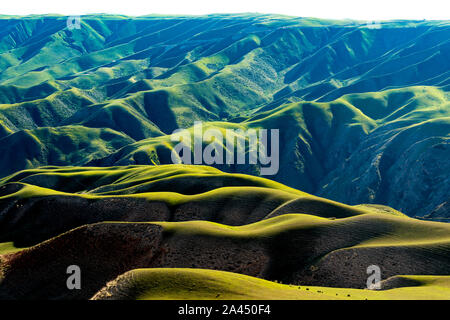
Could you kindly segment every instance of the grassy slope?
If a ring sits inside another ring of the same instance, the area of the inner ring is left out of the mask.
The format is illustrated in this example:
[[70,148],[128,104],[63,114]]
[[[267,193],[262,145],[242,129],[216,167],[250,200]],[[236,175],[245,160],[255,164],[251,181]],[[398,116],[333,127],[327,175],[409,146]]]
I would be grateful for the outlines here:
[[[431,258],[435,255],[446,256],[450,247],[449,228],[447,224],[416,221],[409,218],[367,213],[361,216],[333,220],[307,215],[284,215],[245,226],[234,227],[203,221],[145,223],[150,225],[154,224],[162,226],[166,235],[170,234],[170,244],[179,243],[183,249],[183,256],[188,257],[189,263],[199,263],[197,250],[208,252],[208,243],[214,244],[214,238],[224,245],[233,241],[243,243],[274,243],[278,248],[277,256],[271,257],[276,261],[282,257],[298,260],[288,248],[293,245],[312,255],[301,258],[311,262],[317,260],[314,254],[321,256],[322,261],[327,255],[318,246],[308,247],[308,242],[289,243],[303,233],[308,234],[310,229],[329,238],[325,243],[342,242],[343,237],[350,241],[341,249],[335,250],[387,248],[381,256],[390,256],[393,248],[399,248],[403,254],[416,248],[422,248],[420,260],[412,255],[410,261],[396,260],[397,264],[403,264],[408,267],[413,266],[417,272],[424,255],[428,257],[427,264],[421,272],[435,273],[436,266]],[[326,299],[335,298],[358,299],[435,299],[448,297],[448,277],[427,277],[407,276],[417,282],[414,288],[404,288],[374,293],[360,290],[329,288],[325,288],[326,282],[318,287],[314,283],[302,282],[301,291],[296,287],[280,285],[231,273],[222,274],[217,271],[205,271],[196,269],[208,267],[201,264],[190,269],[176,270],[171,269],[151,270],[136,274],[131,284],[126,282],[124,286],[132,288],[119,290],[123,292],[132,291],[122,298],[167,299],[211,298],[213,292],[220,299],[250,298],[254,299],[268,297],[278,291],[277,299]],[[71,246],[71,242],[78,242],[82,239],[70,238],[78,232],[74,230],[38,245],[21,251],[23,256],[10,257],[12,264],[6,278],[20,269],[20,261],[34,256],[37,270],[41,267],[40,255],[47,255],[46,251],[51,250],[53,246],[62,250],[70,250],[69,257],[61,251],[58,263],[65,265],[67,259],[74,259],[80,262],[89,278],[96,273],[93,266],[81,261],[76,250]],[[107,228],[110,223],[106,222],[92,226],[92,232],[83,237],[96,243],[95,247],[101,249],[102,238],[94,238],[101,233],[93,229],[103,226]],[[371,255],[370,263],[381,264],[383,259],[378,256]],[[333,270],[342,268],[345,261],[334,261]],[[286,270],[272,277],[283,279],[289,269],[285,265]],[[244,291],[235,290],[246,281],[250,282]],[[94,253],[86,247],[82,247],[84,257]],[[136,224],[126,223],[115,224],[123,229]],[[12,253],[11,244],[3,244],[2,247],[9,247],[2,253]],[[178,251],[176,247],[166,247],[165,251]],[[174,267],[187,267],[181,260]],[[188,243],[192,251],[187,251],[183,242]],[[66,243],[69,247],[65,249],[57,243]],[[54,263],[50,263],[46,268],[55,269]],[[208,263],[213,263],[215,258],[210,256]],[[439,269],[446,262],[441,259]],[[318,265],[321,269],[320,262],[315,262],[311,266]],[[117,256],[109,253],[107,259]],[[112,229],[109,236],[116,237]],[[107,244],[111,251],[111,238]],[[346,268],[351,269],[356,266],[348,266],[346,261]],[[222,270],[219,264],[213,268]],[[228,252],[233,252],[233,247],[229,247]],[[136,235],[131,228],[130,235]],[[151,267],[162,268],[160,264]],[[147,236],[143,234],[139,237],[143,239]],[[19,260],[19,264],[15,264],[13,260]],[[33,282],[40,281],[38,276]],[[107,257],[99,252],[103,259]],[[351,237],[348,230],[353,230]],[[221,246],[216,244],[216,251]],[[240,250],[247,250],[244,245]],[[296,265],[301,270],[303,266]]]
[[[373,212],[371,208],[348,206],[311,195],[269,180],[248,175],[224,173],[214,168],[203,166],[166,165],[162,166],[138,166],[103,168],[53,167],[23,171],[0,180],[0,204],[5,223],[2,227],[3,233],[0,241],[17,241],[22,244],[31,245],[80,225],[107,220],[145,221],[162,220],[181,221],[193,219],[209,220],[230,225],[240,225],[257,221],[264,218],[291,212],[309,212],[321,216],[332,215],[336,217],[342,217]],[[61,220],[61,211],[67,216],[67,220]],[[163,204],[165,214],[159,214]],[[124,206],[131,207],[129,211],[123,210]],[[390,209],[385,212],[399,214]],[[48,226],[45,228],[38,227],[44,223]]]
[[[22,171],[0,180],[0,201],[2,237],[0,249],[6,264],[11,265],[5,275],[4,287],[26,281],[37,296],[48,294],[46,282],[55,290],[52,295],[56,298],[66,294],[52,287],[52,280],[40,273],[41,268],[57,271],[70,260],[77,259],[86,274],[93,279],[88,293],[92,295],[108,282],[129,270],[137,268],[190,268],[213,269],[236,272],[272,280],[323,287],[362,287],[366,278],[365,265],[378,264],[382,268],[383,278],[404,274],[441,275],[448,271],[447,258],[450,247],[450,230],[448,224],[415,220],[387,207],[362,205],[348,206],[307,194],[266,179],[238,174],[227,174],[210,167],[177,165],[163,166],[140,166],[101,168],[54,167]],[[29,280],[22,269],[31,259],[36,267]],[[403,289],[397,292],[407,295],[426,294],[428,287],[424,286],[413,292]],[[151,215],[162,210],[161,203],[168,205],[168,214],[157,219]],[[108,266],[100,277],[94,255]],[[169,293],[156,291],[160,297],[170,297]],[[364,298],[363,292],[355,291],[355,297]],[[59,260],[51,259],[55,251],[59,252]],[[222,283],[217,290],[226,290],[227,284]],[[145,205],[143,211],[142,206],[136,199],[144,200]],[[180,213],[188,216],[176,218]],[[132,256],[122,256],[132,252]],[[316,289],[326,292],[326,288]]]
[[193,300],[213,300],[217,299],[232,300],[320,300],[324,299],[329,300],[394,300],[398,299],[405,300],[449,299],[450,289],[450,277],[420,276],[406,276],[402,277],[416,282],[415,286],[379,291],[374,291],[357,289],[286,285],[238,274],[220,271],[210,270],[180,269],[174,269],[139,269],[131,271],[110,282],[108,286],[94,296],[93,299],[135,299],[180,300],[184,299]]
[[[107,128],[96,129],[79,126],[66,126],[64,127],[42,127],[37,129],[20,131],[0,139],[0,152],[4,154],[0,161],[0,171],[4,174],[8,175],[24,168],[50,164],[57,165],[81,165],[92,159],[100,157],[105,157],[115,150],[135,141],[124,134]],[[8,152],[14,148],[14,153]]]
[[[195,194],[198,190],[189,188],[177,182],[186,178],[194,177],[199,178],[223,180],[223,186],[234,185],[263,187],[285,191],[298,195],[308,195],[303,192],[286,186],[280,183],[266,179],[242,174],[228,174],[210,166],[181,165],[169,165],[147,166],[142,165],[107,167],[76,167],[66,166],[62,167],[52,166],[26,170],[13,174],[0,180],[0,184],[17,182],[34,184],[39,186],[62,191],[91,193],[100,195],[105,194],[133,194],[132,190],[140,186],[155,183],[173,184],[173,188],[164,187],[169,191],[188,194]],[[198,180],[191,182],[204,188],[208,191],[221,186],[214,184],[209,185]],[[50,175],[53,179],[47,179]],[[64,184],[69,181],[73,183]]]
[[25,248],[18,248],[14,246],[13,242],[3,242],[5,243],[0,243],[0,255],[12,253],[17,252]]
[[[430,87],[414,87],[406,89],[397,89],[380,92],[348,95],[342,98],[372,117],[376,121],[377,125],[366,138],[356,147],[351,156],[344,161],[342,165],[329,172],[324,180],[325,184],[318,194],[338,201],[349,198],[349,203],[355,204],[359,202],[386,203],[407,214],[413,212],[420,217],[427,215],[437,218],[439,213],[432,213],[442,206],[441,214],[448,209],[448,177],[447,173],[450,163],[447,161],[450,121],[448,92]],[[430,196],[424,204],[422,195],[429,192]]]

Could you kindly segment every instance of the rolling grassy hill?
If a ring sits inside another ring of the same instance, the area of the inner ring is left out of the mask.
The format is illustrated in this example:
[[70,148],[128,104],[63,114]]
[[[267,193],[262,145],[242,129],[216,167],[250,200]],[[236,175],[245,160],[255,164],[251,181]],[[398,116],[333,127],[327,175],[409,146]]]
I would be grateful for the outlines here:
[[[134,286],[154,288],[152,274],[179,277],[166,268],[182,268],[178,286],[151,290],[143,298],[197,298],[209,293],[200,288],[191,295],[185,295],[183,287],[194,281],[213,281],[221,273],[212,273],[210,280],[197,277],[197,270],[204,269],[233,272],[220,281],[219,287],[210,289],[229,298],[236,298],[239,293],[223,293],[243,281],[250,281],[251,286],[269,286],[259,297],[264,297],[276,289],[286,298],[315,298],[306,292],[295,294],[287,287],[240,276],[238,274],[295,285],[319,287],[334,294],[355,293],[354,298],[400,298],[402,290],[387,294],[333,288],[365,289],[368,265],[379,265],[384,280],[400,275],[437,277],[445,283],[449,268],[450,238],[450,224],[416,220],[388,207],[367,205],[348,206],[296,190],[270,180],[248,175],[224,173],[212,167],[176,165],[99,168],[52,167],[22,171],[0,180],[0,260],[1,266],[0,297],[4,299],[33,299],[45,297],[55,299],[91,298],[111,281],[132,269],[149,268],[149,283],[123,284],[135,299]],[[67,290],[65,283],[67,265],[80,265],[85,283],[83,290]],[[434,288],[425,284],[402,297],[421,297]],[[391,287],[401,287],[405,281],[389,281]],[[252,297],[251,290],[243,297]],[[162,279],[158,286],[166,287]]]
[[[375,291],[356,289],[328,288],[323,287],[286,285],[237,274],[210,270],[180,269],[175,268],[167,269],[156,269],[139,269],[128,272],[107,284],[108,285],[93,297],[94,300],[107,299],[134,299],[138,300],[167,299],[212,300],[216,299],[235,300],[312,300],[394,300],[398,299],[403,300],[440,300],[447,299],[450,285],[448,277],[418,276],[391,277],[382,284],[384,291]],[[401,281],[404,286],[393,289],[388,289],[388,283]]]

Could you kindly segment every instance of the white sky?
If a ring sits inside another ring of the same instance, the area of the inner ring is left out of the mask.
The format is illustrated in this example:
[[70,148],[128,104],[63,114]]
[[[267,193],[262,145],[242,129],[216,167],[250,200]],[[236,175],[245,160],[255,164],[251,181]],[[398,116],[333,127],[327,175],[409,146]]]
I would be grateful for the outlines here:
[[103,13],[124,14],[134,16],[150,14],[191,14],[196,15],[214,13],[226,13],[253,12],[283,14],[295,16],[342,19],[347,18],[365,20],[412,19],[425,19],[432,20],[441,19],[446,20],[450,19],[450,0],[444,0],[358,0],[257,0],[219,0],[124,0],[120,1],[114,0],[33,0],[26,1],[22,0],[1,0],[0,14],[12,14],[19,15],[53,13],[68,15],[77,15],[91,13]]

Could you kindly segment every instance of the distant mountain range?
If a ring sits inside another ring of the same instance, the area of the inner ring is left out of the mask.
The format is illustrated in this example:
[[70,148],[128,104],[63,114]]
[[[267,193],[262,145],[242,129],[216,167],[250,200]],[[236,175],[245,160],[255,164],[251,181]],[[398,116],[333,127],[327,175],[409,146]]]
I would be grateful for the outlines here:
[[[101,166],[170,164],[170,135],[175,129],[192,127],[194,121],[202,121],[210,128],[280,128],[280,168],[277,175],[266,177],[303,191],[349,204],[370,203],[388,205],[410,216],[447,221],[450,216],[450,21],[396,21],[384,22],[336,21],[268,15],[239,14],[199,16],[153,16],[133,18],[122,16],[81,16],[79,29],[67,27],[67,17],[58,16],[0,17],[0,176],[4,177],[21,170],[45,166]],[[219,169],[229,172],[259,175],[258,165],[216,165]]]

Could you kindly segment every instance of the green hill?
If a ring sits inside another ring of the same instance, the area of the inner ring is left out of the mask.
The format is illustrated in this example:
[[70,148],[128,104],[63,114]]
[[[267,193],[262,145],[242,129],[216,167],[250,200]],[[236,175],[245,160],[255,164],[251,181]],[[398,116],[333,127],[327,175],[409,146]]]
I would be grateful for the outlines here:
[[212,300],[216,299],[235,300],[349,300],[408,300],[442,300],[448,298],[449,282],[448,277],[417,276],[413,277],[395,277],[385,280],[390,282],[399,279],[413,282],[408,286],[382,291],[375,291],[356,289],[328,288],[320,287],[286,285],[262,280],[238,274],[208,270],[180,269],[173,268],[167,269],[158,269],[139,269],[128,272],[111,282],[103,289],[93,297],[94,300],[109,299],[107,300],[128,299],[144,300],[148,299],[197,300]]
[[[377,203],[391,206],[411,216],[440,220],[448,218],[448,189],[449,79],[450,25],[448,21],[387,21],[374,28],[362,21],[338,21],[270,15],[237,14],[198,16],[149,16],[133,18],[107,15],[89,15],[81,17],[81,29],[68,30],[65,17],[40,15],[29,17],[3,16],[0,22],[0,142],[6,152],[12,148],[12,141],[21,147],[19,162],[7,157],[0,167],[0,177],[16,171],[46,165],[82,165],[105,166],[147,164],[171,164],[169,135],[177,128],[191,128],[195,121],[203,121],[208,128],[280,128],[280,171],[271,179],[308,192],[350,204]],[[70,150],[62,151],[59,146],[48,146],[54,156],[30,143],[28,130],[51,127],[46,143],[57,144],[61,130],[72,131],[75,126],[99,130],[110,129],[125,136],[122,143],[101,142],[89,148],[89,156],[85,156],[85,143],[70,145]],[[260,175],[259,165],[216,165],[220,170]]]
[[[204,269],[226,271],[293,285],[361,289],[365,288],[367,277],[366,268],[373,264],[380,266],[383,280],[400,275],[421,275],[436,276],[448,274],[448,256],[450,249],[450,224],[422,221],[410,218],[393,209],[367,205],[350,206],[313,196],[266,179],[238,174],[228,174],[210,167],[175,165],[100,168],[52,167],[19,172],[0,181],[0,242],[2,279],[0,283],[0,297],[9,299],[38,298],[89,298],[123,273],[138,268],[188,268],[193,270]],[[62,284],[66,276],[65,268],[72,264],[80,266],[87,281],[83,290],[68,291]],[[239,275],[231,275],[222,285],[242,281]],[[166,294],[157,290],[147,294],[154,297],[165,298]],[[430,287],[422,287],[411,293],[424,294]],[[365,292],[355,290],[355,298],[366,297]],[[402,284],[394,281],[389,286],[397,287]],[[379,293],[369,297],[389,297]],[[343,293],[348,289],[330,290]],[[177,297],[183,295],[181,287]],[[201,290],[195,294],[205,294]]]

